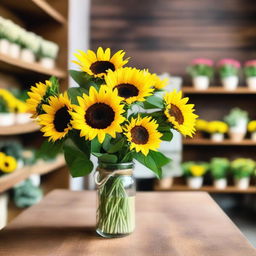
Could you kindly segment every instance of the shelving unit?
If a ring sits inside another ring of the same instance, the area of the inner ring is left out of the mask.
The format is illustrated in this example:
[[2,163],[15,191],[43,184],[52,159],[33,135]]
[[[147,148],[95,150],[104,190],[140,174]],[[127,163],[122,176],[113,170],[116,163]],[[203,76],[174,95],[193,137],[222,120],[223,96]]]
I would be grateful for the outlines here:
[[256,141],[254,141],[250,139],[245,139],[242,141],[234,141],[227,139],[224,140],[220,142],[213,141],[209,139],[184,139],[183,141],[183,145],[195,145],[201,146],[199,145],[216,146],[256,146]]
[[24,124],[20,124],[9,126],[0,126],[0,136],[14,135],[18,135],[23,134],[30,133],[34,132],[39,131],[40,127],[36,122],[32,122]]
[[256,94],[256,91],[254,91],[250,90],[248,87],[242,86],[244,87],[239,87],[235,90],[231,91],[225,90],[224,87],[220,86],[210,86],[208,89],[204,90],[198,90],[191,86],[186,86],[182,88],[183,93],[186,94],[228,94],[226,95],[233,94]]

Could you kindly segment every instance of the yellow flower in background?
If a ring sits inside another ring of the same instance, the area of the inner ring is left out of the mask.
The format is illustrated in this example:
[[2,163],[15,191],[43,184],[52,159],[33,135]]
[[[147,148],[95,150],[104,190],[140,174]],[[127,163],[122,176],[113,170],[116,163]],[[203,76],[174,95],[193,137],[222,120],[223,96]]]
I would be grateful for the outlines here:
[[198,177],[203,176],[206,172],[206,167],[199,165],[194,165],[190,167],[190,171],[193,176]]
[[105,81],[107,86],[113,90],[117,89],[119,96],[123,98],[128,104],[138,101],[144,101],[146,97],[151,95],[153,91],[152,84],[151,76],[144,71],[134,68],[125,67],[127,68],[122,68],[115,71],[109,71],[105,77]]
[[153,84],[152,84],[154,88],[159,89],[159,90],[164,88],[165,87],[169,84],[169,79],[167,78],[162,79],[158,76],[156,74],[152,74],[151,77]]
[[121,103],[121,99],[118,95],[117,90],[112,90],[102,85],[98,92],[94,87],[90,87],[89,95],[83,94],[83,97],[78,97],[79,106],[74,106],[75,112],[72,113],[73,120],[71,125],[76,129],[80,130],[80,136],[90,140],[93,140],[96,136],[101,144],[104,140],[106,135],[108,134],[114,138],[116,137],[116,133],[122,132],[121,124],[126,120],[122,115],[124,112],[123,106]]
[[157,131],[158,126],[157,122],[150,117],[146,117],[142,118],[138,117],[137,119],[132,118],[129,124],[127,124],[124,128],[125,134],[129,142],[131,143],[130,148],[131,150],[135,149],[136,153],[141,151],[145,156],[149,153],[149,149],[155,151],[159,148],[161,140],[160,139],[162,135],[161,133]]
[[251,133],[256,131],[256,120],[253,120],[249,122],[248,125],[248,131],[251,132]]
[[16,99],[13,103],[10,108],[11,108],[12,112],[19,113],[27,113],[28,111],[28,105],[24,102],[20,100]]
[[201,119],[197,119],[195,125],[195,129],[199,131],[207,131],[207,129],[208,121]]
[[164,97],[164,100],[166,105],[165,110],[164,112],[168,120],[173,126],[174,130],[175,129],[185,136],[189,136],[192,137],[195,132],[195,123],[198,116],[192,112],[196,111],[194,109],[194,105],[192,104],[187,104],[189,98],[182,98],[182,91],[178,92],[175,90],[172,92],[166,93]]
[[71,124],[72,115],[71,117],[72,107],[72,105],[70,101],[66,92],[63,94],[58,95],[60,96],[51,96],[49,101],[48,104],[43,104],[42,108],[45,112],[45,114],[43,114],[39,115],[39,124],[42,125],[41,131],[44,133],[44,136],[49,137],[50,142],[51,141],[55,141],[61,139],[72,129]]
[[15,158],[11,156],[6,156],[5,154],[1,153],[0,160],[0,169],[2,172],[9,173],[14,171],[15,169],[16,171],[17,166],[17,162]]
[[114,71],[122,67],[126,64],[128,63],[129,58],[125,59],[124,60],[125,51],[121,50],[117,52],[111,57],[111,52],[110,48],[108,48],[104,51],[102,47],[97,48],[97,53],[93,52],[92,50],[88,50],[86,53],[80,50],[78,52],[80,53],[73,54],[77,57],[78,61],[72,61],[75,63],[79,65],[82,71],[83,71],[95,77],[98,77],[103,78],[106,74],[108,69]]
[[46,80],[45,83],[39,82],[40,83],[36,83],[36,85],[31,87],[30,92],[28,92],[28,95],[29,97],[26,102],[27,104],[29,114],[30,113],[34,115],[31,117],[37,117],[38,115],[38,108],[42,106],[44,99],[44,98],[46,95],[48,88],[52,86],[52,84],[50,81]]
[[208,122],[207,129],[208,132],[211,133],[221,133],[223,134],[227,132],[228,130],[228,126],[225,122],[219,121],[210,121],[212,122]]
[[9,91],[5,89],[0,89],[0,96],[4,101],[8,110],[8,111],[13,112],[14,112],[14,107],[17,100],[15,96]]

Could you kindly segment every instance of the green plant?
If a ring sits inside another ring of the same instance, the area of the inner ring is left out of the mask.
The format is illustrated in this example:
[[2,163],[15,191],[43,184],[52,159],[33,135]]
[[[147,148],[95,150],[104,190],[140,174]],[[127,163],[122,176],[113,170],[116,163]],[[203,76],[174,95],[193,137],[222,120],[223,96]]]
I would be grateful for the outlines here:
[[236,179],[240,179],[245,177],[249,177],[255,170],[255,162],[251,159],[243,158],[239,158],[231,162],[231,170],[233,174]]
[[4,97],[0,97],[0,113],[9,113],[9,108],[7,102],[2,98]]
[[201,64],[197,64],[195,65],[190,66],[187,68],[187,72],[193,77],[202,76],[206,76],[210,78],[212,78],[214,73],[213,67],[207,65]]
[[224,65],[219,68],[219,73],[221,78],[224,78],[232,76],[236,76],[238,75],[238,71],[239,71],[235,66],[231,65]]
[[219,179],[226,178],[228,172],[230,167],[230,163],[228,159],[224,158],[212,158],[210,164],[210,170],[211,174],[214,179]]
[[189,161],[181,164],[181,165],[183,172],[184,176],[189,177],[197,177],[202,176],[206,173],[209,168],[209,164],[204,162],[199,162]]
[[233,108],[228,115],[224,117],[224,121],[231,127],[232,127],[236,126],[241,119],[245,119],[248,123],[249,118],[248,117],[248,112],[240,109],[241,108]]
[[247,66],[244,68],[244,72],[246,77],[255,77],[256,75],[256,66],[255,65],[253,66]]

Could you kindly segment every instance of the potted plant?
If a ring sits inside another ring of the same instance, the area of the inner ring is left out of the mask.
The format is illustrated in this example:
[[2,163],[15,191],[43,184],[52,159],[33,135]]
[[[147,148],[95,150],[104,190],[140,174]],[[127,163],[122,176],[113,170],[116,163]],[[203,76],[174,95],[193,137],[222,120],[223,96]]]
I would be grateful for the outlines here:
[[[170,159],[158,151],[161,141],[172,141],[172,128],[184,135],[192,136],[196,132],[194,127],[197,116],[194,112],[194,105],[186,103],[188,99],[182,97],[182,92],[173,91],[164,93],[164,96],[157,96],[156,91],[152,85],[152,74],[136,68],[123,67],[130,60],[124,58],[125,53],[121,50],[112,55],[110,48],[104,49],[100,46],[96,52],[90,50],[86,52],[80,51],[75,55],[77,59],[75,62],[82,71],[70,70],[71,77],[78,83],[79,87],[69,88],[65,93],[60,93],[58,80],[53,77],[44,83],[40,82],[33,86],[28,94],[27,104],[30,111],[41,126],[41,130],[48,139],[43,145],[42,149],[45,154],[63,152],[72,177],[79,177],[87,175],[95,168],[91,158],[92,154],[98,159],[98,163],[95,176],[98,196],[96,230],[99,235],[110,238],[115,237],[121,237],[131,234],[135,228],[135,182],[133,176],[134,160],[136,160],[151,170],[160,178],[162,174],[162,167],[169,163]],[[131,111],[133,106],[137,106],[138,111]]]
[[233,108],[228,115],[224,117],[224,121],[228,124],[229,128],[229,135],[231,139],[232,140],[238,142],[244,139],[245,136],[247,131],[248,115],[247,111],[242,110],[239,108]]
[[239,79],[238,75],[240,67],[240,62],[236,61],[238,60],[230,59],[222,59],[218,64],[219,73],[220,75],[222,84],[226,90],[234,90],[236,89],[238,85]]
[[256,120],[253,120],[249,122],[248,125],[248,131],[249,131],[251,135],[251,139],[254,141],[256,141]]
[[210,164],[210,171],[214,181],[214,187],[218,189],[225,189],[227,185],[227,175],[229,170],[230,164],[228,159],[224,158],[219,158],[215,157],[217,158],[212,158]]
[[209,59],[205,59],[201,58],[199,59],[194,59],[191,64],[187,69],[192,78],[194,88],[200,90],[205,90],[209,87],[210,81],[210,80],[213,76],[214,71],[213,70],[213,61]]
[[210,121],[212,122],[208,122],[207,129],[207,130],[211,135],[211,140],[216,142],[220,142],[224,140],[224,134],[227,133],[228,129],[228,125],[224,122],[220,121]]
[[12,111],[11,113],[11,105],[14,100],[14,98],[11,93],[4,89],[0,89],[0,126],[10,126],[14,124],[15,122],[15,115]]
[[208,166],[206,163],[197,163],[190,161],[182,164],[182,167],[184,175],[186,178],[187,183],[188,187],[194,189],[198,189],[202,187],[203,183],[203,177],[206,172],[207,172]]
[[234,181],[237,188],[242,189],[246,189],[249,187],[250,179],[251,174],[254,172],[255,168],[255,163],[253,160],[244,158],[239,158],[231,162],[231,170],[234,176]]
[[47,40],[41,39],[39,55],[39,63],[44,67],[50,69],[55,67],[55,60],[56,60],[59,49],[59,46],[55,43]]
[[255,91],[256,89],[256,60],[251,60],[246,62],[245,61],[244,69],[244,73],[246,78],[246,82],[249,89],[253,91]]
[[195,125],[196,130],[197,132],[196,131],[195,137],[201,138],[204,137],[204,136],[207,132],[208,121],[201,119],[197,119]]

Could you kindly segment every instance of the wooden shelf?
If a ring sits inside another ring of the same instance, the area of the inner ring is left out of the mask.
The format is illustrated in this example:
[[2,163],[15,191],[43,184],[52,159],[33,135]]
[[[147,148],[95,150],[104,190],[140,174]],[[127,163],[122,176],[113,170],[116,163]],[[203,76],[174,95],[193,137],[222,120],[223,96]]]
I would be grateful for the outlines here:
[[64,166],[65,166],[65,161],[63,156],[62,155],[56,158],[56,160],[52,162],[38,161],[35,165],[31,166],[27,166],[17,170],[10,174],[6,174],[6,175],[0,177],[0,193],[7,190],[11,188],[18,183],[26,179],[32,174],[37,174],[41,175],[46,174]]
[[220,86],[218,87],[210,87],[206,90],[198,90],[191,86],[186,86],[182,88],[183,93],[188,94],[256,94],[256,91],[249,90],[249,88],[245,87],[238,87],[236,90],[232,91],[225,90],[224,88]]
[[216,146],[256,146],[256,142],[251,140],[252,139],[245,139],[242,141],[238,142],[232,141],[228,139],[226,139],[220,142],[216,142],[209,139],[184,139],[183,141],[183,145],[199,145]]
[[17,3],[17,0],[2,0],[1,3],[4,6],[10,9],[15,12],[25,20],[31,20],[31,19],[35,20],[44,21],[49,20],[49,18],[61,24],[65,24],[68,22],[67,21],[64,16],[53,7],[47,1],[43,0],[19,0]]
[[58,68],[48,69],[43,67],[38,63],[28,63],[18,59],[12,58],[6,55],[2,54],[0,54],[0,68],[4,70],[13,71],[11,72],[21,73],[27,70],[30,71],[34,72],[51,76],[55,76],[59,78],[65,78],[66,76],[66,72]]
[[157,191],[203,191],[211,193],[256,193],[256,188],[255,186],[251,186],[247,189],[243,190],[239,189],[234,186],[229,186],[225,189],[217,189],[213,186],[203,186],[202,188],[198,189],[192,189],[190,188],[186,185],[175,185],[169,188],[162,188],[159,186],[155,186],[154,190],[155,189]]
[[0,136],[14,135],[30,133],[35,132],[40,130],[40,126],[35,122],[29,122],[31,123],[24,124],[20,124],[9,126],[0,126]]

